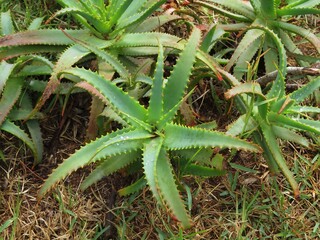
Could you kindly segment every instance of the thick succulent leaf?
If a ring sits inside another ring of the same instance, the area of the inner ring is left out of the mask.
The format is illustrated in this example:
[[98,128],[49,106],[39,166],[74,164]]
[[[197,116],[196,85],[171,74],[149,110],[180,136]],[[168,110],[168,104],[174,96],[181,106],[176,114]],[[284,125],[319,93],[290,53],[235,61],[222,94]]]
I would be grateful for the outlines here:
[[277,15],[280,16],[288,16],[286,15],[292,16],[296,16],[310,14],[320,14],[320,9],[312,8],[295,8],[287,9],[289,8],[285,8],[281,9],[278,9],[277,11]]
[[[239,0],[232,0],[228,1],[222,0],[208,0],[208,2],[215,3],[220,5],[231,10],[231,11],[241,15],[248,18],[253,19],[255,18],[255,14],[254,14],[252,6],[248,4],[245,4],[243,1]],[[202,1],[194,1],[197,2],[204,2]]]
[[[16,121],[27,120],[31,112],[31,110],[27,109],[19,108],[17,109],[12,109],[8,115],[8,119],[10,119],[12,121]],[[31,118],[28,119],[42,119],[44,118],[44,114],[39,112],[38,112]]]
[[150,124],[153,124],[157,122],[161,118],[163,111],[163,81],[164,65],[164,61],[163,48],[160,42],[159,48],[159,52],[157,60],[156,66],[153,83],[152,85],[150,98],[148,111],[149,119]]
[[32,140],[30,138],[20,127],[16,125],[12,122],[8,120],[5,120],[0,126],[0,130],[6,131],[7,132],[15,136],[24,142],[31,150],[35,158],[35,162],[37,162],[39,161],[37,157],[38,157],[37,151]]
[[34,163],[35,165],[41,162],[42,161],[43,153],[43,140],[40,125],[38,120],[30,119],[29,120],[25,122],[27,126],[33,142],[34,144],[35,150],[35,154],[36,154]]
[[[166,0],[158,0],[160,1],[155,1],[153,4],[150,2],[147,9],[144,10],[140,12],[135,12],[135,14],[131,15],[131,14],[127,16],[129,17],[124,18],[120,18],[113,34],[116,33],[118,33],[120,30],[125,29],[133,25],[134,24],[140,23],[143,21],[157,10]],[[134,3],[132,2],[130,6],[131,8],[131,5],[134,6],[138,4],[135,1]],[[126,16],[124,15],[123,15],[124,17]]]
[[[154,55],[158,53],[158,47],[159,43],[168,48],[173,48],[182,51],[185,49],[185,41],[175,36],[169,34],[153,32],[154,33],[145,33],[125,34],[113,44],[109,48],[116,48],[118,52],[124,55],[135,56]],[[220,68],[218,63],[210,56],[198,49],[196,56],[197,58],[204,63],[215,73],[219,80],[222,80],[222,77],[218,70]]]
[[285,94],[285,84],[284,79],[286,75],[287,64],[286,53],[283,45],[280,39],[279,38],[273,31],[266,27],[258,25],[253,25],[249,28],[259,29],[265,31],[271,38],[275,44],[277,48],[279,56],[278,73],[276,79],[275,79],[271,88],[267,95],[268,100],[269,99],[279,97],[283,97]]
[[80,189],[84,190],[93,184],[97,182],[103,178],[127,166],[133,162],[136,161],[139,156],[141,156],[141,151],[132,151],[124,154],[113,156],[110,157],[102,161],[102,163],[92,171],[89,175],[81,184]]
[[276,12],[277,8],[276,4],[276,0],[269,0],[267,1],[264,0],[260,1],[261,6],[260,7],[262,15],[267,19],[275,19],[276,17]]
[[203,165],[212,165],[212,160],[211,160],[213,153],[213,149],[211,148],[198,148],[200,149],[194,148],[196,149],[185,149],[173,151],[172,153],[178,155],[179,157],[178,159],[183,161],[184,160],[182,159],[187,160],[188,164],[189,162],[196,163],[200,163]]
[[309,147],[309,140],[304,137],[298,134],[293,131],[286,128],[273,125],[272,128],[274,132],[276,137],[281,138],[281,139],[296,143],[306,147]]
[[258,29],[252,29],[248,30],[240,42],[232,56],[225,68],[227,71],[230,70],[233,65],[239,60],[240,56],[246,53],[255,43],[257,40],[259,43],[259,40],[264,33],[262,30]]
[[0,73],[1,71],[0,78],[0,95],[2,92],[4,87],[12,72],[16,65],[17,64],[12,64],[8,63],[5,61],[1,61],[0,66]]
[[320,88],[320,76],[318,77],[317,77],[302,87],[295,91],[290,94],[290,98],[294,100],[298,103],[303,101],[308,97],[315,91]]
[[290,4],[286,7],[302,8],[312,8],[320,4],[318,0],[303,0],[305,1],[301,0],[303,1],[296,1],[296,3]]
[[37,30],[41,27],[43,19],[45,18],[43,17],[39,17],[37,18],[36,18],[33,20],[32,21],[28,27],[28,30]]
[[183,97],[185,90],[187,86],[193,65],[195,61],[196,50],[200,40],[201,34],[200,30],[195,27],[186,45],[185,46],[185,50],[181,53],[173,70],[165,86],[163,94],[164,105],[163,106],[164,112],[170,111],[176,104],[180,102]]
[[161,195],[162,200],[173,214],[181,223],[182,227],[187,228],[191,226],[190,216],[187,214],[185,206],[182,200],[176,185],[173,171],[172,166],[168,157],[165,152],[164,148],[161,148],[156,165],[155,176],[156,180],[157,188]]
[[284,126],[296,129],[302,131],[313,132],[317,134],[320,134],[320,129],[318,126],[318,128],[312,124],[313,125],[302,123],[303,120],[301,119],[296,119],[285,116],[281,114],[278,114],[271,112],[268,115],[268,120],[269,120],[271,124],[275,124],[280,126]]
[[236,78],[241,80],[245,73],[248,69],[248,65],[251,61],[255,55],[258,51],[260,47],[261,43],[261,37],[258,38],[254,40],[241,54],[236,62],[236,63],[233,70],[233,74]]
[[166,23],[176,20],[181,19],[181,17],[177,15],[161,15],[157,16],[151,17],[142,22],[140,25],[134,27],[131,31],[131,32],[140,33],[149,32],[153,31],[157,29]]
[[233,136],[237,136],[245,132],[253,131],[253,130],[257,129],[258,125],[254,120],[252,117],[248,117],[245,113],[245,115],[241,115],[237,120],[227,126],[227,130],[226,134]]
[[188,175],[189,174],[196,176],[207,177],[211,177],[222,176],[226,174],[226,171],[224,170],[220,170],[213,168],[202,166],[200,166],[195,164],[191,164],[185,169],[184,174],[184,175]]
[[3,91],[2,94],[0,101],[0,125],[2,124],[18,99],[21,93],[22,88],[23,84],[23,78],[15,77],[11,77],[13,78],[9,78]]
[[228,90],[224,95],[226,99],[229,99],[239,94],[247,93],[258,95],[262,98],[265,99],[265,97],[262,93],[261,88],[259,84],[255,82],[248,82],[236,86]]
[[110,81],[105,79],[101,76],[94,72],[84,69],[77,68],[73,68],[62,72],[63,73],[71,74],[77,76],[82,79],[86,81],[95,87],[104,97],[108,99],[109,103],[111,104],[119,111],[127,117],[132,117],[129,121],[133,121],[133,125],[138,123],[134,121],[134,118],[140,121],[145,122],[147,119],[147,112],[145,108],[139,104],[136,100],[132,98],[127,94]]
[[43,196],[58,182],[74,171],[92,162],[103,159],[107,158],[107,157],[139,149],[141,146],[141,141],[137,141],[131,140],[135,134],[141,133],[141,130],[136,131],[127,128],[111,133],[93,141],[87,144],[83,147],[78,150],[58,166],[52,173],[45,182],[41,188],[39,192],[39,197]]
[[181,39],[178,37],[169,34],[156,32],[149,32],[147,33],[130,33],[122,35],[120,39],[116,39],[118,40],[111,46],[109,47],[114,48],[119,48],[136,47],[143,46],[145,47],[150,46],[157,47],[157,52],[158,50],[158,46],[160,42],[163,46],[170,47],[174,47]]
[[266,73],[269,73],[273,71],[276,71],[279,59],[277,48],[275,44],[273,43],[272,38],[268,35],[266,35],[264,41],[263,48],[264,52],[263,56],[265,68]]
[[10,10],[6,11],[8,12],[2,12],[0,15],[0,35],[9,35],[14,33],[14,26],[12,21],[11,14]]
[[65,47],[63,46],[59,46],[55,45],[51,46],[37,45],[30,45],[28,46],[23,46],[7,47],[1,48],[0,55],[0,61],[2,60],[6,60],[19,56],[37,53],[45,53],[43,52],[50,53],[55,53],[63,51]]
[[158,187],[156,183],[157,160],[163,160],[159,158],[163,155],[160,154],[162,147],[163,142],[163,138],[161,137],[156,137],[158,138],[154,138],[149,141],[145,143],[143,153],[143,165],[145,177],[146,181],[149,186],[151,191],[159,204],[162,205],[162,202],[158,191]]
[[283,22],[277,22],[278,26],[283,29],[288,31],[299,35],[303,37],[308,40],[311,44],[313,44],[319,54],[320,52],[320,39],[314,34],[309,30],[303,28],[289,23]]
[[287,110],[287,112],[292,113],[320,113],[320,108],[316,107],[306,106],[291,106],[293,107],[289,107],[291,108]]
[[147,184],[146,178],[142,177],[132,184],[126,187],[119,190],[118,192],[120,196],[126,196],[134,193],[139,191],[144,188]]
[[201,43],[200,49],[204,52],[209,53],[213,47],[214,45],[217,41],[219,39],[227,32],[217,25],[214,25],[207,33],[203,39]]
[[235,20],[242,22],[249,22],[254,19],[254,15],[253,14],[249,17],[250,16],[238,14],[220,7],[217,5],[211,4],[204,1],[198,0],[197,0],[192,2],[195,4],[197,4],[204,7],[214,11],[215,12],[232,19]]
[[320,121],[312,120],[308,119],[304,119],[300,118],[302,119],[296,119],[297,122],[298,120],[298,122],[303,124],[314,128],[315,129],[317,130],[313,132],[317,132],[315,133],[320,134]]
[[97,160],[106,158],[104,157],[114,155],[118,153],[124,153],[131,150],[131,149],[135,150],[136,149],[141,148],[143,142],[147,139],[154,137],[155,136],[151,134],[143,129],[136,129],[126,133],[115,136],[102,144],[101,145],[101,146],[96,149],[96,154],[94,155],[94,159]]
[[256,152],[260,152],[262,150],[256,145],[248,142],[231,136],[226,135],[222,133],[214,131],[207,131],[202,129],[196,128],[190,128],[182,126],[171,124],[167,124],[164,128],[165,137],[164,142],[165,147],[171,150],[183,149],[205,147],[233,148],[240,150],[240,149],[250,151]]
[[9,47],[27,45],[70,45],[74,43],[73,40],[66,36],[65,32],[66,33],[74,38],[78,39],[82,39],[84,41],[90,41],[94,38],[89,31],[85,30],[70,30],[50,29],[42,29],[38,30],[31,30],[8,35],[0,38],[0,47]]
[[259,123],[264,137],[266,141],[265,141],[267,145],[269,150],[277,164],[289,182],[293,190],[295,197],[299,197],[299,187],[293,176],[292,172],[289,169],[286,163],[286,161],[283,157],[283,155],[277,142],[277,140],[272,128],[272,126],[264,122],[266,121],[260,121]]
[[118,57],[114,56],[106,51],[104,51],[96,47],[95,44],[91,44],[91,42],[86,42],[79,39],[74,38],[70,35],[67,36],[69,37],[78,44],[89,50],[94,53],[98,56],[104,61],[105,61],[109,64],[118,72],[121,77],[125,78],[129,78],[130,73],[128,71],[123,65],[117,58]]

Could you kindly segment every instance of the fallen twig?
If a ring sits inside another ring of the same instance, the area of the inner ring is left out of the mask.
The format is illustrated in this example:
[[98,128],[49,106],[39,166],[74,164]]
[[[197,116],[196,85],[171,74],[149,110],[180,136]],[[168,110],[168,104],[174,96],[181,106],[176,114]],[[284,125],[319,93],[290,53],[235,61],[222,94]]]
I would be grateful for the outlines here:
[[[291,75],[300,75],[319,76],[320,74],[320,70],[319,66],[316,65],[315,67],[288,67],[287,69],[287,73]],[[278,73],[277,69],[276,71],[271,72],[261,77],[256,80],[261,86],[266,86],[268,83],[273,81],[276,77]]]

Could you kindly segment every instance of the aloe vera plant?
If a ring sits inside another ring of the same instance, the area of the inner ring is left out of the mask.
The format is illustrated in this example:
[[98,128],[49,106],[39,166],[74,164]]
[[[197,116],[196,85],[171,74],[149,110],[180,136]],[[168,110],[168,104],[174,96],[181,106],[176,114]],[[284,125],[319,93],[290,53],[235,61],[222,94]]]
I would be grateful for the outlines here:
[[[43,146],[42,137],[39,123],[36,119],[42,116],[39,112],[31,119],[27,119],[33,108],[32,101],[30,96],[30,77],[34,77],[44,75],[50,75],[53,67],[53,65],[48,59],[38,56],[31,55],[18,58],[13,62],[0,61],[0,70],[1,74],[0,81],[0,130],[5,131],[15,136],[24,142],[31,150],[34,156],[34,164],[38,163],[42,160]],[[4,36],[14,33],[15,29],[11,16],[10,11],[0,14],[1,22],[0,35]],[[32,22],[29,28],[38,28],[41,23],[41,17]],[[25,121],[25,127],[18,123],[23,120]],[[23,126],[28,130],[29,134],[24,131]]]
[[[320,78],[318,77],[312,80],[299,89],[289,94],[285,92],[286,61],[285,50],[279,38],[273,32],[266,28],[260,27],[256,28],[265,30],[276,44],[280,57],[278,65],[279,69],[278,74],[271,88],[267,93],[263,93],[258,82],[251,82],[241,83],[234,77],[229,74],[229,83],[232,87],[225,95],[227,99],[235,96],[238,108],[243,115],[229,126],[228,134],[235,136],[242,134],[244,132],[249,135],[252,134],[256,143],[260,145],[263,149],[263,153],[272,172],[277,173],[279,168],[288,180],[297,198],[299,195],[299,187],[287,165],[280,147],[277,141],[278,138],[294,142],[306,147],[312,146],[309,140],[295,131],[302,131],[310,134],[314,134],[315,138],[319,138],[320,130],[319,121],[314,120],[306,114],[309,112],[320,113],[319,107],[314,107],[299,105],[311,94],[320,87]],[[319,139],[314,146],[319,147]]]
[[[53,17],[56,17],[62,14],[72,14],[77,21],[84,27],[78,30],[46,29],[42,29],[36,30],[32,29],[25,31],[7,35],[0,38],[0,60],[6,60],[15,57],[32,53],[41,53],[45,52],[60,53],[58,60],[54,66],[49,83],[37,105],[35,110],[39,110],[44,103],[57,88],[60,83],[56,75],[59,72],[72,66],[82,60],[85,61],[87,56],[91,53],[91,49],[85,48],[79,44],[75,43],[74,39],[81,39],[82,42],[86,42],[100,49],[105,49],[105,55],[108,55],[108,63],[114,70],[121,74],[129,74],[118,57],[118,52],[110,49],[113,44],[128,33],[137,32],[149,32],[157,28],[162,24],[178,18],[175,16],[166,15],[155,17],[150,17],[161,5],[165,0],[158,1],[148,0],[144,1],[128,0],[124,1],[118,0],[109,1],[106,5],[104,1],[83,0],[79,1],[75,0],[60,0],[59,2],[64,8],[56,13]],[[144,37],[144,46],[148,46],[149,42],[147,37]]]
[[[143,168],[144,177],[128,187],[120,190],[120,194],[128,194],[138,190],[147,183],[157,202],[162,206],[167,208],[181,223],[182,227],[190,227],[190,219],[176,185],[176,180],[170,157],[170,152],[185,149],[199,149],[209,147],[232,148],[257,152],[261,151],[259,147],[249,142],[214,131],[206,130],[195,127],[186,127],[174,123],[174,117],[184,99],[184,95],[196,56],[198,44],[200,40],[200,31],[195,28],[168,79],[163,79],[164,57],[162,43],[160,42],[159,52],[151,90],[150,100],[147,108],[131,97],[112,82],[89,70],[77,68],[71,68],[58,73],[59,78],[64,77],[72,79],[80,79],[88,83],[98,90],[100,98],[107,100],[114,110],[122,119],[125,126],[121,129],[107,134],[87,144],[68,158],[53,171],[40,190],[39,195],[43,196],[59,181],[75,170],[90,163],[99,161],[100,165],[94,170],[82,184],[82,189],[86,188],[103,177],[129,165],[136,163]],[[205,170],[217,175],[217,170],[201,166],[198,170]],[[188,164],[191,172],[198,167],[195,163]]]
[[287,19],[293,16],[311,14],[319,14],[320,10],[315,7],[319,5],[319,1],[307,0],[286,1],[286,3],[281,3],[284,1],[274,0],[267,1],[263,0],[252,0],[248,1],[234,0],[227,1],[217,0],[194,0],[193,3],[203,6],[232,19],[238,23],[232,24],[220,24],[214,25],[215,34],[209,34],[206,39],[206,50],[209,51],[212,46],[211,40],[214,41],[229,31],[238,31],[245,34],[237,46],[231,58],[228,62],[225,68],[230,71],[233,66],[234,76],[241,80],[247,68],[247,63],[251,61],[260,48],[264,52],[263,57],[267,74],[277,69],[276,63],[280,57],[275,43],[271,37],[262,29],[250,28],[252,26],[263,26],[276,33],[287,50],[296,60],[302,66],[307,66],[309,61],[314,62],[320,59],[303,55],[294,37],[298,35],[311,43],[319,54],[320,52],[320,40],[313,32],[288,22]]

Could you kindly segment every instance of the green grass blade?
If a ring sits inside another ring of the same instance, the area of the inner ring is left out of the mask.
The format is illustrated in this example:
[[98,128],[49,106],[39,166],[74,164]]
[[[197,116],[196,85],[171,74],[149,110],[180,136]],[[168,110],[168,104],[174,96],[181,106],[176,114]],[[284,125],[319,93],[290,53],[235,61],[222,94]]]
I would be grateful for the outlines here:
[[173,124],[169,124],[164,127],[165,137],[164,142],[164,146],[172,150],[193,148],[202,147],[208,147],[231,148],[239,149],[256,152],[260,152],[262,150],[256,145],[248,142],[231,136],[226,135],[222,133],[214,131],[207,131],[202,129],[196,128],[190,128]]
[[195,27],[186,45],[184,51],[180,55],[174,68],[165,86],[163,94],[164,104],[163,106],[164,112],[170,111],[176,104],[180,102],[183,97],[186,88],[190,77],[192,68],[194,63],[198,44],[200,40],[201,34],[200,30]]

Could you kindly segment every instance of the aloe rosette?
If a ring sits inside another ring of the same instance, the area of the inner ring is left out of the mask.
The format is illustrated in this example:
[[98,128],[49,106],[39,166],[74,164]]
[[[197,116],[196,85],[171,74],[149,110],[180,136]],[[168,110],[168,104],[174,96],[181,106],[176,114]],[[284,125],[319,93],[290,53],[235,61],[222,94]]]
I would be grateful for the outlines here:
[[[159,204],[167,209],[180,221],[182,226],[186,228],[191,226],[190,217],[186,210],[182,199],[176,185],[176,179],[170,159],[170,152],[185,149],[196,149],[209,147],[230,148],[259,152],[260,148],[252,143],[214,131],[205,130],[195,127],[188,127],[180,125],[174,123],[174,118],[183,100],[186,88],[197,53],[197,49],[200,39],[200,30],[195,28],[192,33],[167,81],[163,78],[164,58],[162,43],[160,42],[158,58],[154,75],[149,103],[147,108],[131,97],[112,82],[89,70],[77,68],[71,68],[63,71],[57,76],[73,79],[77,78],[87,82],[100,92],[100,96],[104,97],[126,124],[122,129],[107,134],[87,144],[64,161],[48,178],[40,190],[39,195],[43,196],[58,182],[77,169],[93,162],[101,162],[82,184],[83,190],[103,177],[125,167],[138,162],[143,167],[144,177],[133,184],[119,191],[123,196],[136,191],[147,184]],[[199,169],[216,174],[218,170],[199,165]],[[197,164],[191,164],[190,168],[196,169]]]
[[[288,22],[289,17],[304,15],[320,14],[319,5],[319,1],[315,0],[299,0],[283,3],[283,1],[275,0],[266,1],[264,0],[252,0],[248,1],[234,0],[227,1],[219,0],[194,0],[193,3],[213,10],[237,22],[233,24],[217,24],[213,26],[214,34],[210,31],[206,38],[204,48],[209,52],[216,40],[227,32],[233,32],[237,31],[243,34],[243,36],[236,47],[232,56],[224,68],[227,70],[231,70],[233,66],[234,76],[241,79],[246,71],[248,64],[254,57],[260,48],[264,52],[263,56],[265,67],[267,73],[277,70],[276,64],[280,57],[275,43],[268,33],[262,29],[251,28],[251,26],[260,25],[274,32],[280,39],[286,49],[296,60],[301,66],[308,66],[308,62],[314,62],[319,61],[320,47],[320,39],[313,33],[311,29],[307,29]],[[300,49],[299,43],[294,39],[297,35],[301,37],[312,44],[318,53],[318,56],[312,57],[304,55]]]

